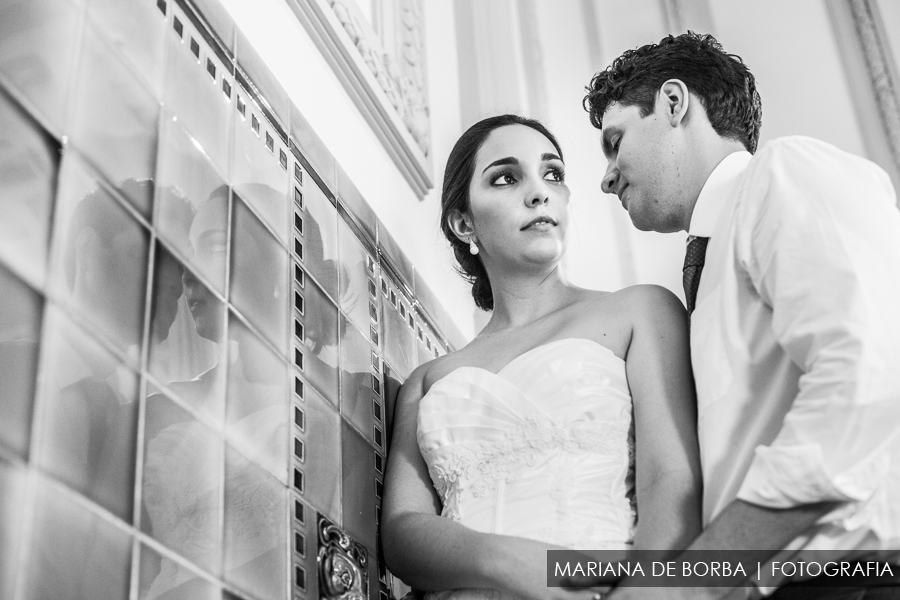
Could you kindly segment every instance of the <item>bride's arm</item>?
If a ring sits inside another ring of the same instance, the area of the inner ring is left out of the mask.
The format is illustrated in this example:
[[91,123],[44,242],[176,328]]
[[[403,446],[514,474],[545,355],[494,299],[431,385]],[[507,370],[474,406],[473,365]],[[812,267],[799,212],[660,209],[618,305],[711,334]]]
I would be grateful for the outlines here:
[[632,337],[626,357],[626,369],[634,405],[635,434],[636,488],[638,521],[634,549],[664,550],[685,548],[701,530],[700,492],[701,480],[696,425],[696,398],[690,359],[687,317],[681,302],[671,292],[656,286],[640,286],[632,290],[636,296],[631,304],[634,311]]
[[423,393],[423,370],[420,366],[402,386],[396,405],[391,447],[388,460],[382,526],[382,541],[388,569],[417,590],[432,591],[460,588],[494,588],[522,598],[546,599],[587,600],[594,590],[587,589],[576,592],[546,587],[546,551],[558,547],[521,538],[477,532],[449,519],[440,517],[441,503],[434,489],[416,439],[418,405]]

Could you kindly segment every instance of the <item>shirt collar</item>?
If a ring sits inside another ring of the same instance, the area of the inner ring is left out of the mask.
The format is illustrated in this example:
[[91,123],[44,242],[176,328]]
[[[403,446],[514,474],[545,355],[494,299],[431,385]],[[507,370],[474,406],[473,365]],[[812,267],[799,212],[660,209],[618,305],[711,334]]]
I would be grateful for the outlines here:
[[688,233],[692,236],[709,237],[714,228],[725,200],[729,197],[733,190],[739,176],[747,166],[753,156],[748,151],[736,151],[722,159],[710,174],[699,195],[693,210]]

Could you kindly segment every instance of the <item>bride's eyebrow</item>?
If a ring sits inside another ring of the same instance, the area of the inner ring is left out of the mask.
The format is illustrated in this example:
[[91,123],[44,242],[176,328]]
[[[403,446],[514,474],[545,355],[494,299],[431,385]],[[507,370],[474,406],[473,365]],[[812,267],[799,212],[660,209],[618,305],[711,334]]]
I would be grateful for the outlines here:
[[495,161],[486,166],[483,173],[491,168],[496,166],[513,165],[518,165],[519,161],[514,157],[505,157],[507,158],[502,158]]
[[542,161],[546,161],[557,160],[561,162],[562,162],[562,158],[557,155],[552,153],[544,153],[541,157]]

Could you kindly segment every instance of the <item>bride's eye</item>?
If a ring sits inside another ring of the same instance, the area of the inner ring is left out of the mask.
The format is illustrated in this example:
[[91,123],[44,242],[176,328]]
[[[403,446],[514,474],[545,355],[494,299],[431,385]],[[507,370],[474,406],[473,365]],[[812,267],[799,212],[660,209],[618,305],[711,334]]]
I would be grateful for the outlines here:
[[559,168],[550,168],[544,176],[544,179],[547,180],[559,183],[563,183],[565,180],[565,174],[563,170]]
[[505,171],[497,174],[494,177],[491,181],[491,185],[498,186],[513,185],[516,181],[511,172]]

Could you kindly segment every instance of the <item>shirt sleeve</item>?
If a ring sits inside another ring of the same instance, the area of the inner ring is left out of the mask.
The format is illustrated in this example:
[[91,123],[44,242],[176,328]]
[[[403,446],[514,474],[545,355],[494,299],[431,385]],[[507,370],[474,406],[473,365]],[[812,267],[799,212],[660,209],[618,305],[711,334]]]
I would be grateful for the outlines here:
[[878,490],[890,467],[890,447],[900,436],[900,213],[888,176],[874,164],[813,139],[789,138],[770,143],[750,165],[735,206],[741,229],[735,239],[738,265],[771,313],[772,329],[778,343],[802,372],[796,396],[773,443],[758,447],[738,494],[738,498],[757,505],[778,508],[828,501],[865,501]]

